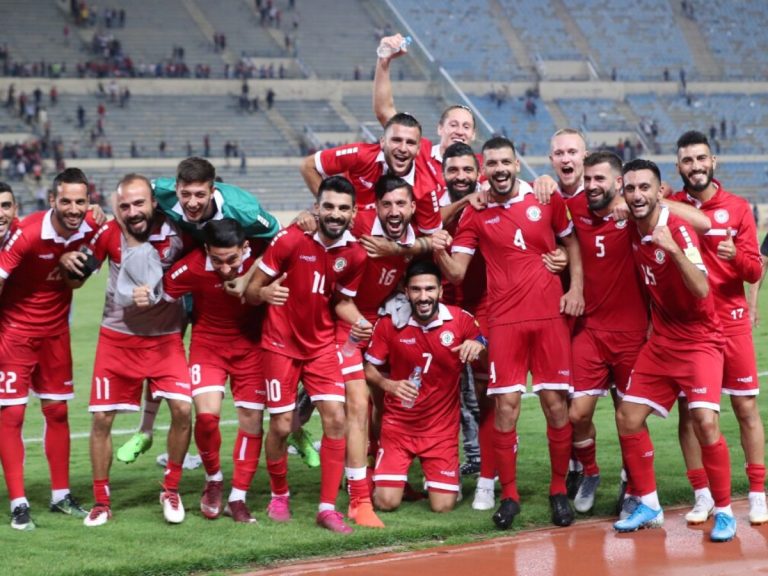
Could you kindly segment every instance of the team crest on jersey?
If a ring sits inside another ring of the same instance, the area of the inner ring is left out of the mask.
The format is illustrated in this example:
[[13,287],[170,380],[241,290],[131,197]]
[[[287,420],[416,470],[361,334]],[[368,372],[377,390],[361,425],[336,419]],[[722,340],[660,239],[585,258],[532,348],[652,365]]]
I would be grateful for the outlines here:
[[728,222],[730,217],[729,212],[725,209],[720,209],[715,211],[714,216],[715,221],[720,224],[724,224]]
[[526,215],[529,220],[533,222],[537,222],[541,219],[542,215],[541,209],[537,206],[530,206],[526,211]]
[[665,259],[665,252],[661,249],[656,249],[655,254],[655,260],[660,264],[664,263]]
[[347,264],[347,260],[343,257],[339,257],[334,261],[333,268],[335,272],[340,272],[346,268]]
[[452,345],[455,340],[455,335],[450,331],[446,330],[440,334],[440,340],[441,344],[447,347]]
[[618,229],[624,229],[626,226],[628,221],[626,220],[618,220],[617,222],[616,220],[615,227]]

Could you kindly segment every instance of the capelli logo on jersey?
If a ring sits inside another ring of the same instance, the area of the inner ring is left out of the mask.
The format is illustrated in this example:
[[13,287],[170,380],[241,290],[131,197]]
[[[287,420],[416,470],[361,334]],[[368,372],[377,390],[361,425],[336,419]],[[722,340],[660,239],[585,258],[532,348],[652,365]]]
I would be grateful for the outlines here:
[[655,259],[657,263],[662,264],[665,262],[666,255],[664,251],[661,249],[656,249],[654,255]]
[[406,339],[400,339],[399,342],[406,345],[415,345],[416,343],[416,339],[414,338],[410,338]]
[[720,209],[715,211],[714,216],[715,221],[720,224],[724,224],[728,222],[730,218],[729,212],[725,209]]
[[580,217],[581,222],[588,225],[592,225],[593,224],[593,220],[591,218],[583,216]]
[[301,255],[300,254],[299,259],[308,262],[313,263],[317,261],[317,257],[314,255]]
[[46,254],[40,254],[39,257],[40,259],[47,260],[53,260],[55,256],[53,253],[50,253]]
[[542,217],[542,213],[541,209],[537,206],[530,206],[526,211],[526,216],[530,221],[535,222],[539,221]]
[[500,222],[500,216],[498,216],[485,220],[484,224],[496,224]]

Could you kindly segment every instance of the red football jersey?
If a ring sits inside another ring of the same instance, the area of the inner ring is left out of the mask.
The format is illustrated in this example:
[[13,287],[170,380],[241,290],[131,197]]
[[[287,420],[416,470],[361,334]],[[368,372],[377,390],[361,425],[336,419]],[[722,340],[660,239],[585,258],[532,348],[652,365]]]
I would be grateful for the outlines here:
[[66,239],[58,235],[52,224],[52,210],[33,213],[20,222],[0,252],[0,276],[6,281],[0,300],[0,325],[2,329],[22,332],[28,336],[45,336],[58,334],[68,331],[68,318],[72,297],[72,289],[65,284],[59,268],[59,259],[65,252],[76,251],[93,236],[96,226],[89,215],[82,223],[78,231]]
[[[200,248],[190,253],[176,263],[164,275],[163,283],[166,299],[175,300],[187,294],[193,295],[193,315],[192,338],[204,340],[215,345],[234,346],[241,344],[254,343],[258,344],[261,336],[261,326],[264,307],[248,305],[239,298],[233,297],[225,292],[221,278],[214,269],[204,249]],[[237,275],[243,275],[255,264],[255,260],[248,249]]]
[[[752,332],[744,289],[744,282],[755,283],[762,274],[760,254],[758,248],[756,227],[750,205],[747,201],[724,190],[719,182],[715,181],[718,189],[714,196],[706,202],[702,203],[684,191],[674,194],[673,199],[688,203],[698,208],[710,218],[712,227],[701,240],[702,256],[708,272],[708,277],[715,301],[715,308],[726,336]],[[737,250],[736,257],[730,261],[717,257],[717,245],[725,239],[729,227],[732,231],[732,237]]]
[[[388,173],[388,168],[380,144],[355,143],[319,151],[315,155],[315,166],[318,172],[325,177],[339,174],[346,175],[355,187],[357,208],[362,211],[375,210],[375,184],[382,175]],[[429,163],[430,148],[422,146],[414,161],[411,171],[402,178],[413,186],[416,209],[414,216],[414,224],[422,234],[431,234],[440,229],[442,225],[438,202],[439,184],[437,179],[439,174]]]
[[625,332],[646,330],[648,323],[648,302],[632,256],[630,224],[627,220],[618,221],[611,215],[604,217],[597,216],[589,209],[586,194],[578,194],[567,200],[580,248],[584,277],[585,315],[578,320],[586,327],[606,331]]
[[459,308],[440,304],[438,318],[425,327],[411,319],[407,325],[398,331],[394,326],[390,316],[383,317],[377,322],[365,359],[378,367],[388,363],[391,380],[406,380],[416,366],[423,367],[422,384],[413,408],[403,408],[401,399],[385,393],[382,425],[404,434],[426,436],[457,435],[459,430],[459,381],[463,366],[457,353],[450,350],[466,340],[479,338],[480,333],[472,315]]
[[364,250],[348,231],[329,248],[322,244],[317,234],[306,234],[294,225],[280,231],[272,241],[259,265],[260,269],[273,278],[288,274],[282,285],[290,289],[289,299],[284,306],[268,306],[263,326],[262,347],[293,358],[310,359],[320,356],[335,346],[334,325],[331,308],[331,301],[335,291],[351,298],[355,298],[361,280],[367,255]]
[[503,204],[490,203],[485,210],[479,211],[470,206],[464,209],[451,251],[473,254],[479,249],[485,259],[487,268],[488,316],[489,326],[560,317],[559,304],[563,292],[560,277],[547,271],[542,261],[542,255],[556,248],[556,236],[563,237],[572,233],[573,228],[565,201],[558,195],[553,195],[549,204],[543,206],[536,199],[529,184],[520,181],[519,193]]
[[[721,326],[716,316],[712,291],[704,298],[696,298],[685,285],[682,275],[665,250],[652,243],[650,235],[641,238],[636,225],[631,225],[632,247],[635,263],[641,274],[644,284],[650,295],[654,338],[663,338],[663,345],[678,349],[693,346],[700,342],[722,342]],[[657,226],[668,226],[674,240],[684,250],[690,253],[689,259],[701,270],[707,272],[699,252],[699,243],[695,232],[685,220],[671,213],[663,206]]]

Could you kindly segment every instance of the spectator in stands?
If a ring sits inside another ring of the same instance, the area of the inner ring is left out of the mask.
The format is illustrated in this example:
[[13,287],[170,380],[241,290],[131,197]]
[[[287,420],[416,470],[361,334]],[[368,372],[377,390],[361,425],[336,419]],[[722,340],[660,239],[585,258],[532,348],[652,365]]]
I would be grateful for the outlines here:
[[204,157],[210,157],[210,138],[209,134],[205,134],[203,138],[203,148],[204,152],[203,153]]
[[681,67],[679,71],[679,78],[683,93],[687,90],[687,82],[685,69]]
[[166,144],[165,140],[160,140],[158,147],[159,153],[161,157],[165,157],[166,149]]
[[665,66],[663,73],[663,78],[665,82],[668,82],[670,79],[670,73],[668,68],[666,67]]
[[266,95],[266,99],[267,109],[271,110],[273,106],[275,98],[275,93],[273,89],[269,88],[267,91]]
[[58,102],[58,91],[56,86],[52,85],[49,92],[49,102],[51,106],[55,106]]
[[720,123],[720,139],[723,140],[727,139],[727,122],[725,117],[722,117]]
[[86,113],[84,107],[80,103],[77,110],[78,126],[82,130],[85,126],[85,117]]
[[131,141],[130,150],[130,157],[133,158],[138,158],[139,156],[139,152],[138,147],[135,141]]

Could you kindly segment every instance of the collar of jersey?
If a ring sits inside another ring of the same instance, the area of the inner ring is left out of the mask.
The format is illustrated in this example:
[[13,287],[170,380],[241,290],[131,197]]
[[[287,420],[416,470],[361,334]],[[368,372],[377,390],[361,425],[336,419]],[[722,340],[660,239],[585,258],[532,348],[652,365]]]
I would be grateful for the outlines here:
[[[415,233],[411,225],[409,224],[406,231],[406,238],[404,241],[398,240],[395,243],[408,247],[412,246],[416,240]],[[373,224],[371,231],[371,236],[379,236],[386,237],[383,227],[378,217],[376,217]]]
[[[213,199],[216,209],[212,217],[204,222],[195,222],[194,224],[200,229],[203,225],[210,220],[220,220],[224,218],[223,210],[224,202],[223,194],[216,188],[214,188],[213,195]],[[183,221],[191,223],[187,218],[178,200],[177,203],[173,206],[172,211],[180,215]]]
[[82,239],[88,232],[92,231],[92,229],[87,223],[84,218],[77,232],[68,238],[64,238],[58,234],[53,226],[52,221],[53,210],[49,209],[42,222],[41,237],[44,240],[53,240],[55,243],[67,245],[72,242]]
[[[686,191],[685,190],[687,199],[692,203],[695,208],[700,208],[704,203]],[[717,196],[722,188],[721,187],[720,182],[713,178],[712,182],[716,185],[717,190],[715,194],[708,202],[714,201]]]
[[[251,252],[250,247],[246,247],[243,253],[240,266],[238,269],[238,274],[242,274],[244,266],[244,262],[251,256]],[[205,264],[205,271],[210,272],[214,272],[215,270],[208,255],[206,255]]]
[[421,324],[414,320],[412,316],[408,319],[408,325],[420,328],[425,332],[443,325],[444,323],[453,319],[452,315],[448,309],[444,304],[440,303],[438,305],[438,317],[426,326]]
[[[661,211],[656,227],[662,226],[666,226],[668,221],[669,216],[669,212],[668,208],[664,205],[661,206]],[[647,244],[652,242],[652,235],[647,235],[640,239],[643,244]]]
[[431,154],[430,152],[431,157],[437,161],[441,164],[443,163],[443,157],[441,152],[440,151],[440,144],[438,143],[439,144],[434,144],[431,149]]
[[[400,177],[412,186],[414,186],[415,171],[416,157],[413,160],[411,169],[408,174]],[[383,150],[381,150],[376,157],[376,161],[382,164],[383,170],[382,174],[384,175],[389,173],[389,166],[386,162],[386,159]]]
[[149,242],[159,242],[164,240],[170,236],[176,236],[177,234],[175,229],[170,224],[167,220],[164,220],[159,231],[156,233],[149,236],[148,239]]
[[582,182],[573,194],[568,195],[561,190],[559,188],[558,190],[561,196],[565,199],[570,199],[575,197],[585,190]]
[[518,179],[519,187],[518,194],[512,197],[504,203],[489,202],[487,206],[488,208],[495,207],[509,208],[513,204],[520,202],[522,202],[526,194],[533,194],[533,189],[527,182]]
[[329,246],[325,245],[320,237],[318,232],[315,232],[312,236],[313,240],[322,246],[326,251],[330,250],[334,248],[343,247],[349,243],[356,242],[356,238],[348,231],[350,230],[346,230],[343,234],[336,242]]

